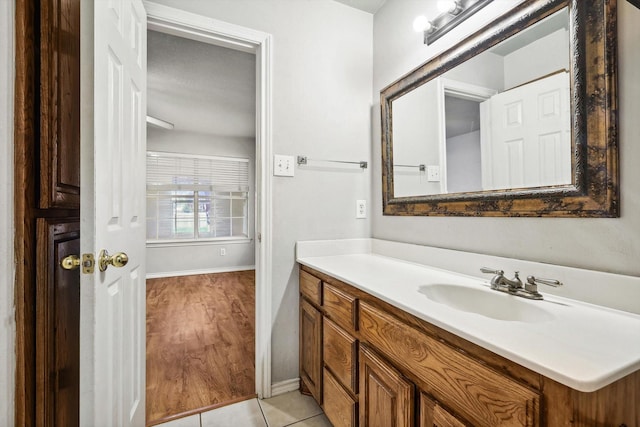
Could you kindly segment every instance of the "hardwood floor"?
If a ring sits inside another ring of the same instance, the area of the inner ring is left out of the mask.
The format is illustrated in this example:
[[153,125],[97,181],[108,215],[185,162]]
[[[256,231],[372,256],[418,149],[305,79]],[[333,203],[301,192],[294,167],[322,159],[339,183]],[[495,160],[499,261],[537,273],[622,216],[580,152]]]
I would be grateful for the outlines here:
[[149,425],[214,408],[255,396],[255,271],[242,271],[237,272],[154,279],[147,280],[147,351],[146,421]]

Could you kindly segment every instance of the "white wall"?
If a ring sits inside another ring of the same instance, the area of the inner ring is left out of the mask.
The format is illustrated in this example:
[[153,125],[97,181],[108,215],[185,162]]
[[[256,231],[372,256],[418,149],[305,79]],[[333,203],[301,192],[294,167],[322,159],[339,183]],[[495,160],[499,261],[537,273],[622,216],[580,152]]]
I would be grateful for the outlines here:
[[14,1],[0,1],[0,425],[9,426],[14,424],[15,359],[14,279],[13,226],[13,122],[14,72]]
[[[203,242],[183,244],[147,244],[147,277],[156,277],[208,272],[231,271],[238,267],[244,269],[255,265],[255,249],[254,240],[238,242]],[[250,184],[248,209],[249,215],[249,235],[254,238],[255,206],[255,139],[240,137],[224,137],[198,133],[172,130],[171,131],[147,126],[147,150],[156,151],[249,158],[249,180]],[[226,256],[220,256],[220,248],[226,249]]]
[[560,29],[517,50],[504,57],[504,66],[505,90],[561,70],[569,70],[569,34],[567,30]]
[[443,74],[444,78],[489,89],[500,92],[504,89],[504,58],[491,52],[486,52],[470,59],[466,62]]
[[476,131],[448,138],[446,143],[447,161],[447,192],[478,191],[482,190],[481,152],[480,131]]
[[[438,117],[439,98],[440,92],[438,84],[435,80],[421,86],[412,92],[393,101],[392,105],[394,133],[393,135],[394,153],[393,161],[395,165],[411,165],[440,166],[440,143],[441,131],[439,126],[429,122],[428,117]],[[394,166],[394,197],[401,197],[441,193],[440,182],[428,182],[426,172],[413,168]],[[415,114],[418,110],[422,114]]]
[[[370,144],[370,131],[372,40],[373,16],[330,0],[299,1],[281,0],[218,0],[209,2],[194,0],[161,0],[160,3],[235,24],[273,34],[273,150],[274,154],[305,155],[311,158],[371,161]],[[273,324],[272,347],[272,379],[274,383],[298,377],[298,271],[294,255],[295,241],[300,240],[370,236],[370,220],[355,219],[355,204],[357,199],[370,199],[371,167],[363,171],[357,167],[337,168],[317,164],[306,168],[296,168],[294,178],[273,177],[273,253],[272,296]]]
[[[640,113],[640,54],[637,46],[640,39],[640,10],[625,1],[618,2],[619,53],[619,130],[621,182],[621,218],[612,219],[546,218],[471,218],[449,217],[395,217],[381,215],[381,181],[374,178],[372,190],[374,196],[372,225],[373,237],[535,261],[640,276],[640,171],[636,164],[640,156],[640,144],[636,144],[640,131],[640,122],[634,118]],[[514,5],[512,1],[496,0],[451,32],[428,47],[421,44],[421,36],[412,30],[411,21],[417,14],[416,2],[409,0],[388,0],[374,18],[374,75],[373,96],[377,97],[381,89],[408,71],[454,43],[463,33],[467,34]],[[373,159],[380,158],[380,133],[379,108],[375,106],[373,114]],[[380,176],[380,162],[374,161],[373,176]]]

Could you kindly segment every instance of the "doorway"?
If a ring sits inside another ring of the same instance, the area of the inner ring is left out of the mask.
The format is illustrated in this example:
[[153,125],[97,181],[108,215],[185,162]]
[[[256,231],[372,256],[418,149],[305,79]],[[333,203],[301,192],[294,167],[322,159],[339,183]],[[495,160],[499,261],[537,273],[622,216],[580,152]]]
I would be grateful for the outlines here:
[[255,368],[256,393],[260,399],[271,397],[271,310],[272,236],[271,232],[272,212],[271,196],[272,192],[272,169],[270,160],[272,156],[272,129],[271,116],[272,94],[272,38],[270,34],[239,26],[150,2],[145,2],[148,30],[159,31],[212,44],[255,54],[256,58],[256,173],[255,258],[255,293],[256,297],[255,318],[256,331],[255,336],[256,359]]
[[272,237],[271,231],[272,213],[271,195],[272,191],[272,168],[270,160],[272,156],[272,129],[271,116],[272,94],[272,36],[266,33],[235,25],[154,3],[146,2],[145,6],[147,13],[147,29],[158,31],[237,50],[254,54],[256,59],[256,88],[255,161],[255,183],[256,187],[255,206],[255,350],[255,390],[259,399],[271,397],[271,315]]
[[255,397],[255,259],[256,57],[254,53],[241,51],[150,29],[147,33],[147,175],[146,186],[147,208],[147,281],[146,424],[152,425]]

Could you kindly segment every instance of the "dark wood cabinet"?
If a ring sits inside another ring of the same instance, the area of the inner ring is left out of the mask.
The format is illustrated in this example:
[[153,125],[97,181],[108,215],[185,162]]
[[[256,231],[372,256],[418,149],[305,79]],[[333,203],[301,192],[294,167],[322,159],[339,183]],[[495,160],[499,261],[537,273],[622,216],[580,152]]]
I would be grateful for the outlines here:
[[14,160],[15,276],[16,366],[15,426],[59,426],[72,427],[79,425],[79,335],[80,269],[63,270],[58,262],[68,254],[79,255],[80,173],[80,0],[21,0],[15,2],[15,87]]
[[[79,398],[80,362],[79,358],[80,338],[80,278],[77,270],[64,270],[59,263],[67,256],[80,253],[80,221],[56,220],[40,218],[37,222],[38,235],[37,300],[37,331],[36,352],[38,361],[37,366],[37,399],[39,403],[36,414],[39,426],[79,426]],[[50,259],[56,261],[51,264]]]
[[55,208],[76,209],[80,207],[80,65],[80,0],[47,0],[40,2],[41,19],[40,34],[41,45],[40,76],[40,184],[39,208],[44,209]]

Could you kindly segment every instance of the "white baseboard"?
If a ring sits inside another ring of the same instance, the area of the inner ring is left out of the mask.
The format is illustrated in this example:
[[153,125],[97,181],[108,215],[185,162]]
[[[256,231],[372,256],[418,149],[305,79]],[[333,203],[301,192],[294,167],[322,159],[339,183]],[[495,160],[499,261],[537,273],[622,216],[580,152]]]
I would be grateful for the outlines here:
[[300,378],[295,378],[291,379],[272,384],[271,389],[271,395],[272,397],[292,391],[298,390],[299,388]]
[[240,266],[222,267],[206,269],[191,270],[175,271],[167,272],[147,273],[145,278],[150,279],[194,275],[204,274],[221,273],[239,271],[255,270],[255,265],[250,266]]

